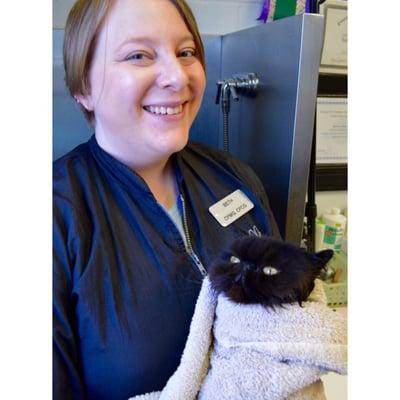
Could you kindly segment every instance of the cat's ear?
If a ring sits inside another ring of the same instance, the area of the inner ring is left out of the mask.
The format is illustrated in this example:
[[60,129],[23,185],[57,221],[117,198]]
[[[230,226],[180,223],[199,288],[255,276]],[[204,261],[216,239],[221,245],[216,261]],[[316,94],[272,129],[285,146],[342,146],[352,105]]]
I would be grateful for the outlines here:
[[330,249],[326,249],[318,252],[314,254],[315,258],[322,268],[323,267],[330,261],[334,254],[334,251]]

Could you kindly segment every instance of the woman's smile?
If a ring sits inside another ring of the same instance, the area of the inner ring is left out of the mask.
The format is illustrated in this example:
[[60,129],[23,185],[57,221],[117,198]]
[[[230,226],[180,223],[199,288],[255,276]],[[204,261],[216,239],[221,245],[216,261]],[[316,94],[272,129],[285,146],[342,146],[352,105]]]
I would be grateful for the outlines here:
[[167,102],[149,105],[143,106],[144,110],[154,115],[166,117],[173,116],[177,116],[182,117],[184,107],[187,102],[183,102]]

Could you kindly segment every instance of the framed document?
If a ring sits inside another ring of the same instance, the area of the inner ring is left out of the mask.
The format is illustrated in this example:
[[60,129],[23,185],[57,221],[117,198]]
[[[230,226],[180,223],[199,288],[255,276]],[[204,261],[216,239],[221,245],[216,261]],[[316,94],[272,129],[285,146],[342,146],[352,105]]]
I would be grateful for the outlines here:
[[347,1],[341,0],[327,0],[320,5],[320,11],[325,17],[325,31],[320,70],[321,72],[328,73],[347,74]]
[[[347,190],[347,86],[343,79],[337,85],[335,94],[325,92],[324,87],[325,82],[324,76],[320,76],[315,118],[316,142],[315,168],[316,172],[316,190],[319,191]],[[346,93],[340,93],[342,88]],[[334,92],[335,90],[331,90],[328,92]]]
[[[326,74],[320,73],[318,81],[317,102],[315,117],[315,144],[314,148],[315,162],[315,179],[316,191],[340,191],[347,190],[347,105],[347,75],[343,74]],[[319,141],[317,136],[320,136]]]
[[331,96],[327,97],[317,97],[316,116],[316,164],[347,164],[347,97]]

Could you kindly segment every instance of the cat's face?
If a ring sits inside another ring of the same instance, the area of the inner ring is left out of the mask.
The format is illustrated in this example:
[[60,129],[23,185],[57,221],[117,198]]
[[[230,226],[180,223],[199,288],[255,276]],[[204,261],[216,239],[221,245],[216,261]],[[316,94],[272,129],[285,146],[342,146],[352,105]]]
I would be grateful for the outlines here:
[[218,293],[222,293],[235,302],[247,304],[262,304],[267,307],[273,307],[288,303],[305,301],[314,287],[314,281],[334,253],[329,249],[318,253],[309,253],[288,243],[280,242],[267,237],[247,236],[234,242],[230,250],[209,269],[209,276],[213,289]]

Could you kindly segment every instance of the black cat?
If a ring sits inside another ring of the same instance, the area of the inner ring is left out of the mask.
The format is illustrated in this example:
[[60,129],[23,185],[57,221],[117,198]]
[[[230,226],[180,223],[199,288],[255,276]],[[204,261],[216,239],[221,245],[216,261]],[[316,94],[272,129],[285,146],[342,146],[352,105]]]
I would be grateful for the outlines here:
[[314,287],[314,280],[320,275],[321,271],[333,255],[333,250],[325,250],[315,253],[309,253],[293,245],[266,237],[246,236],[235,241],[228,252],[227,252],[209,268],[209,277],[213,290],[218,294],[223,293],[234,302],[245,304],[261,304],[267,307],[282,306],[286,303],[298,302],[300,306],[307,299]]

